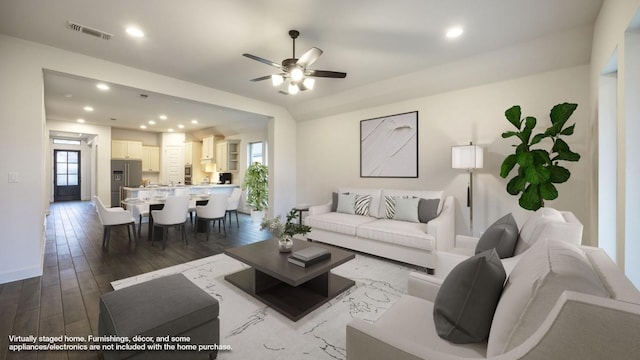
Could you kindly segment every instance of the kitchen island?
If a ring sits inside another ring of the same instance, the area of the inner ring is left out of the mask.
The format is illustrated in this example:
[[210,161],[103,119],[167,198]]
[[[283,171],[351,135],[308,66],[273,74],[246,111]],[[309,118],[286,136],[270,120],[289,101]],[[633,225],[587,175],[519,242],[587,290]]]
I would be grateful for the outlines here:
[[155,185],[144,187],[122,187],[123,199],[134,198],[138,198],[138,191],[142,190],[155,191],[162,193],[166,193],[169,195],[173,194],[176,188],[189,188],[191,194],[197,195],[198,194],[203,194],[222,193],[231,194],[234,188],[238,188],[240,185],[232,184],[211,184],[207,185],[166,186],[155,186]]

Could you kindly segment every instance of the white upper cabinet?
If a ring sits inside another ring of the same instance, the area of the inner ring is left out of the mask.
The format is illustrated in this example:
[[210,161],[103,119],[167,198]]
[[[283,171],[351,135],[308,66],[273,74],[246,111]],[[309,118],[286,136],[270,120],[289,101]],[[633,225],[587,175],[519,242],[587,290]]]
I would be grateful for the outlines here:
[[112,140],[111,153],[113,159],[142,159],[142,142],[138,141],[118,140]]

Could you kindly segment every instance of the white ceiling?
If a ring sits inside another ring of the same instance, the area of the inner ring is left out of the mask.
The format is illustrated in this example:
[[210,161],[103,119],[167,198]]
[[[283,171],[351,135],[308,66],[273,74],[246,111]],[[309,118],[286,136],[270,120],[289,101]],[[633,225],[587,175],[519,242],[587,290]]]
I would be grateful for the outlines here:
[[[284,106],[296,117],[296,109],[372,84],[437,66],[593,24],[601,6],[602,0],[354,0],[194,0],[184,1],[166,0],[106,1],[84,0],[0,0],[0,33],[80,53]],[[115,117],[122,127],[139,127],[141,120],[175,108],[176,113],[171,119],[188,119],[223,112],[242,127],[264,122],[264,118],[242,113],[231,116],[228,109],[214,108],[208,111],[203,104],[191,104],[196,110],[190,111],[185,103],[170,103],[174,100],[155,94],[143,101],[138,96],[144,90],[119,88],[127,94],[93,106],[103,112],[100,122]],[[278,63],[291,56],[291,41],[287,33],[292,28],[301,32],[296,44],[296,56],[315,46],[325,51],[311,68],[347,72],[347,79],[317,79],[315,89],[292,96],[281,95],[267,81],[252,83],[249,79],[274,73],[276,69],[244,57],[241,53],[250,53]],[[82,115],[74,113],[81,102],[75,103],[81,96],[84,102],[103,101],[90,98],[88,92],[78,92],[93,81],[57,73],[46,73],[47,117],[72,121]],[[68,30],[65,23],[69,20],[113,34],[112,40],[104,40]],[[452,40],[444,38],[445,31],[455,24],[466,29],[462,37]],[[147,35],[142,40],[126,36],[125,27],[137,24]],[[142,109],[137,113],[131,113],[141,105],[163,100],[170,101],[165,109]],[[213,120],[206,126],[223,126]],[[227,123],[225,131],[236,131]],[[75,92],[71,99],[63,96]],[[207,111],[205,115],[198,115],[197,111]]]

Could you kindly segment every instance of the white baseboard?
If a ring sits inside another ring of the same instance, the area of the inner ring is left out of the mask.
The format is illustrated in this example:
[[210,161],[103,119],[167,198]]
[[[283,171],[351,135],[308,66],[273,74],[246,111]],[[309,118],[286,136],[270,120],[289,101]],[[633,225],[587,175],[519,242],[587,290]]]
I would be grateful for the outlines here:
[[38,266],[32,266],[0,274],[0,284],[3,284],[15,281],[22,280],[38,276],[42,276],[43,272],[42,268]]

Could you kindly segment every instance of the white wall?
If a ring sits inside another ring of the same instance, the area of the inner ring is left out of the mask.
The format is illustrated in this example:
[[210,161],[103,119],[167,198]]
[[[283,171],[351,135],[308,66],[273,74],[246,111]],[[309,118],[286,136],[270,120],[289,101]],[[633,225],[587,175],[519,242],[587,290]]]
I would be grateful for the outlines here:
[[[632,72],[628,67],[632,66],[637,68],[637,64],[628,64],[627,44],[625,33],[640,9],[640,0],[605,0],[595,24],[591,57],[592,61],[590,74],[591,86],[590,98],[592,106],[590,110],[590,122],[591,130],[589,140],[589,147],[597,152],[600,147],[607,145],[598,143],[598,110],[601,75],[613,53],[617,54],[618,63],[617,102],[617,149],[617,162],[616,166],[617,178],[617,190],[615,223],[617,236],[616,260],[619,267],[624,268],[627,275],[636,286],[640,286],[640,266],[636,257],[632,257],[625,252],[631,247],[640,248],[640,239],[636,233],[627,233],[629,225],[637,226],[638,222],[637,213],[633,218],[627,213],[628,203],[636,201],[638,193],[636,189],[637,179],[627,179],[627,163],[632,162],[638,163],[638,153],[629,152],[630,148],[626,136],[627,132],[633,128],[626,129],[630,123],[637,123],[637,117],[629,118],[629,108],[626,103],[638,104],[637,98],[629,98],[627,82]],[[591,176],[590,193],[596,193],[598,186],[599,165],[595,156],[589,172]],[[597,232],[597,226],[599,219],[597,203],[591,203],[590,226]],[[628,269],[627,264],[633,264],[634,269]],[[636,136],[632,141],[638,144]]]
[[[287,111],[280,107],[237,95],[94,58],[6,36],[0,34],[0,94],[0,122],[4,126],[0,136],[0,150],[5,154],[19,154],[19,156],[6,157],[0,164],[0,176],[6,180],[9,172],[18,172],[20,180],[17,184],[0,181],[0,198],[6,207],[13,210],[0,218],[0,226],[3,230],[3,235],[0,239],[0,283],[36,276],[42,273],[44,234],[43,222],[49,198],[46,193],[45,159],[48,155],[43,98],[43,69],[48,69],[207,103],[214,99],[217,105],[234,108],[271,117],[269,138],[271,171],[277,172],[279,176],[271,178],[271,212],[281,212],[295,204],[295,166],[277,166],[278,161],[284,164],[295,164],[295,141],[287,141],[287,134],[295,134],[295,123]],[[110,184],[107,167],[98,165],[96,191],[102,197],[109,199]],[[106,137],[100,137],[97,156],[99,164],[110,157],[110,133],[107,144],[102,143]]]
[[[466,205],[466,189],[468,173],[451,169],[450,147],[454,145],[467,144],[470,140],[484,147],[484,168],[476,172],[474,178],[474,227],[476,235],[484,231],[488,225],[506,213],[513,212],[520,226],[529,213],[519,207],[516,197],[509,195],[505,189],[508,180],[499,177],[499,169],[502,161],[512,150],[513,140],[501,139],[501,132],[512,129],[504,116],[504,111],[513,105],[522,105],[523,115],[537,116],[540,132],[549,126],[548,114],[553,105],[563,102],[576,102],[579,106],[570,121],[577,123],[575,134],[567,140],[575,152],[586,153],[589,109],[589,66],[579,66],[396,103],[299,123],[297,129],[298,151],[297,174],[298,202],[319,203],[329,201],[331,192],[342,186],[437,190],[443,190],[456,198],[456,233],[469,234],[469,214]],[[359,133],[360,120],[406,112],[419,111],[419,179],[360,178]],[[564,164],[573,172],[568,184],[559,184],[559,199],[547,202],[547,206],[573,211],[584,224],[588,221],[587,166],[589,161],[586,156],[580,162]],[[590,233],[586,230],[583,242],[590,243]]]

